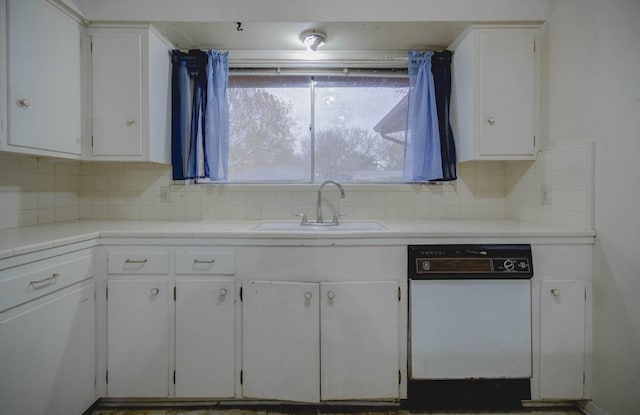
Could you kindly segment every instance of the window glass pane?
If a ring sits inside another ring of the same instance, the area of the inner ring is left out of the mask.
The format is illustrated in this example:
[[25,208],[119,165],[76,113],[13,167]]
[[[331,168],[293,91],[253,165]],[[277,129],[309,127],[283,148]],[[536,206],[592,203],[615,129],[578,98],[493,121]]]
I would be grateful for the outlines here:
[[310,181],[310,157],[302,148],[308,148],[310,140],[310,78],[297,76],[261,76],[233,75],[229,77],[230,131],[229,160],[229,180],[234,182],[249,181]]
[[[399,182],[402,176],[404,133],[406,122],[408,77],[320,76],[273,76],[232,74],[229,78],[230,121],[229,182],[320,182],[329,178],[345,182]],[[315,86],[312,93],[312,79]],[[313,123],[313,136],[310,128]]]
[[331,179],[347,182],[401,182],[402,174],[404,131],[406,124],[406,98],[408,91],[408,78],[380,77],[315,77],[315,121],[315,182]]

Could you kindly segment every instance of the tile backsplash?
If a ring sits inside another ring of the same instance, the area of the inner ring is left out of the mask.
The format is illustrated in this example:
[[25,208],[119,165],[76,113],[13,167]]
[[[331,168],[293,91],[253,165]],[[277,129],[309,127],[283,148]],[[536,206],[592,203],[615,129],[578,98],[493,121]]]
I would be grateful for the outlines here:
[[[308,184],[228,185],[172,185],[170,166],[147,163],[123,162],[73,162],[1,153],[0,158],[0,229],[79,219],[116,220],[292,220],[295,213],[305,213],[312,221],[316,215],[317,186]],[[346,197],[339,200],[335,187],[325,186],[325,217],[329,218],[336,209],[347,215],[346,219],[508,219],[562,226],[592,227],[593,149],[590,145],[566,149],[541,152],[535,162],[467,162],[458,165],[459,180],[448,184],[408,185],[353,184],[345,186]],[[539,188],[545,183],[550,190],[550,205],[542,205]]]
[[80,162],[60,161],[51,159],[20,156],[8,153],[0,153],[0,229],[72,220],[79,218],[80,170]]
[[[127,163],[83,163],[80,169],[81,192],[80,197],[80,217],[84,219],[193,220],[291,220],[294,213],[304,213],[312,220],[316,215],[317,186],[305,184],[219,185],[171,185],[170,167],[162,165]],[[326,209],[333,211],[337,208],[351,219],[504,219],[504,190],[505,184],[504,163],[493,163],[469,163],[459,167],[459,180],[454,183],[438,185],[403,185],[357,184],[345,185],[346,198],[339,200],[336,188],[328,185],[324,192]],[[163,201],[161,196],[164,191],[168,201]],[[325,216],[330,218],[331,213],[325,212]]]
[[[593,143],[569,148],[556,149],[540,152],[535,162],[506,162],[506,218],[527,222],[564,227],[594,229],[593,211],[594,173],[594,163],[595,147]],[[543,185],[548,193],[546,203],[543,203]]]

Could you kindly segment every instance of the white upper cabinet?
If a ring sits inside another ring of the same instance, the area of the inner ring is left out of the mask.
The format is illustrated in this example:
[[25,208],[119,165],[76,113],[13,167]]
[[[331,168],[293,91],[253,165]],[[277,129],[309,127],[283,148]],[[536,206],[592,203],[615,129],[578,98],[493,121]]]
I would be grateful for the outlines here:
[[126,28],[118,27],[91,28],[91,42],[93,130],[87,158],[97,160],[138,161],[148,161],[162,163],[170,163],[171,104],[170,100],[171,72],[170,44],[151,27]]
[[0,35],[2,59],[0,74],[6,72],[7,88],[2,87],[4,101],[0,113],[2,120],[0,139],[0,150],[38,155],[71,158],[79,158],[81,153],[81,66],[80,43],[81,25],[62,10],[45,0],[0,0],[1,20],[6,20],[6,32]]
[[521,160],[534,159],[538,148],[537,135],[539,91],[539,51],[537,45],[538,28],[531,26],[471,26],[449,47],[454,51],[452,67],[451,122],[456,143],[457,159],[461,162],[471,160]]

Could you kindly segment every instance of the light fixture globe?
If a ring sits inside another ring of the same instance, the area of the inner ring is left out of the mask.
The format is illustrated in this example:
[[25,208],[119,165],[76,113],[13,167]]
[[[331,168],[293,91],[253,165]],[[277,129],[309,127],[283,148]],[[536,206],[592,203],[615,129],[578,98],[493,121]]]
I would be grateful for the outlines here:
[[327,37],[325,33],[314,29],[303,32],[300,36],[300,39],[307,49],[311,51],[316,52],[320,47],[324,46]]

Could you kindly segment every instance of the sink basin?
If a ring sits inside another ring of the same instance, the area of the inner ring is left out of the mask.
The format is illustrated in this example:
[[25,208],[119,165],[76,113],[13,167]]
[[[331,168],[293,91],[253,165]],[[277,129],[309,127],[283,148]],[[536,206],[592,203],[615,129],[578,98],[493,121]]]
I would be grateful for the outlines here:
[[351,222],[341,223],[338,225],[320,224],[310,223],[306,225],[302,225],[298,222],[266,222],[261,224],[253,230],[257,231],[284,232],[367,232],[382,231],[386,229],[385,227],[375,222]]

